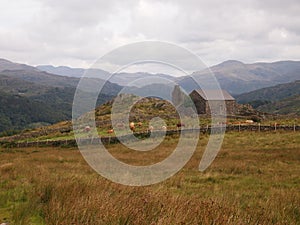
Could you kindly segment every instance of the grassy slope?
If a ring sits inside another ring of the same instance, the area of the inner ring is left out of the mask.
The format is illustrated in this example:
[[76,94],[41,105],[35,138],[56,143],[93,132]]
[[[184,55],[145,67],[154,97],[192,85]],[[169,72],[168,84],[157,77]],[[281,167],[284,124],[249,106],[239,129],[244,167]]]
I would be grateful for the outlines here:
[[[5,98],[5,104],[1,102],[0,109],[0,133],[3,132],[32,127],[38,124],[53,123],[71,118],[73,100],[75,91],[79,81],[79,78],[68,77],[55,75],[37,70],[36,68],[30,66],[13,63],[6,60],[0,59],[0,87],[2,99]],[[118,93],[122,87],[113,83],[107,82],[103,88],[103,92],[99,96],[98,103],[101,104],[109,100]],[[87,79],[86,84],[91,87],[103,84],[103,79]],[[9,100],[19,98],[18,105],[11,104]],[[40,111],[40,115],[33,114],[29,113],[32,111]],[[24,115],[18,113],[24,109]],[[87,92],[85,97],[89,98],[90,96]]]
[[54,110],[52,106],[39,101],[35,101],[26,97],[13,95],[0,92],[0,105],[2,106],[0,109],[0,132],[6,130],[23,129],[27,126],[33,123],[41,122],[48,123],[54,123],[66,119],[70,118],[65,111],[61,110]]
[[[72,105],[75,91],[75,87],[45,87],[37,85],[33,85],[29,82],[24,82],[25,86],[18,86],[23,82],[19,82],[17,87],[10,86],[10,87],[0,91],[0,125],[0,132],[14,130],[18,130],[30,128],[33,123],[46,123],[51,124],[66,120],[70,120],[72,115]],[[113,96],[104,94],[100,94],[97,103],[99,105],[113,98]]]
[[[182,171],[164,182],[146,187],[129,187],[115,184],[101,177],[90,168],[76,149],[49,148],[15,149],[0,149],[0,172],[1,176],[0,189],[0,222],[9,222],[13,221],[17,224],[79,224],[250,224],[300,224],[300,182],[299,178],[300,170],[300,133],[263,133],[247,132],[245,133],[227,133],[222,149],[209,169],[202,173],[197,170],[198,165],[207,140],[207,135],[201,138],[196,153]],[[123,145],[112,145],[108,148],[116,157],[133,164],[151,164],[165,157],[176,144],[176,138],[166,140],[155,152],[136,152],[128,151]]]
[[272,101],[278,101],[292,96],[300,93],[300,81],[296,81],[290,83],[282,84],[257,90],[247,93],[246,93],[236,96],[237,101],[241,103],[247,103],[256,100],[260,100],[265,101],[263,100]]
[[280,114],[292,114],[300,116],[300,95],[296,95],[279,101],[263,105],[257,108],[259,110],[264,112]]
[[[129,121],[138,122],[142,122],[142,126],[136,126],[135,132],[146,132],[149,128],[149,123],[152,118],[159,117],[163,119],[166,123],[168,131],[177,129],[176,124],[180,122],[179,118],[174,107],[169,102],[153,98],[146,98],[148,99],[143,99],[137,102],[131,109]],[[71,121],[64,121],[52,125],[38,128],[33,130],[25,131],[18,135],[11,137],[0,138],[0,140],[30,141],[41,140],[59,140],[74,139],[74,134],[72,130],[72,125]],[[95,113],[96,122],[99,136],[111,136],[115,133],[109,134],[108,130],[112,129],[111,121],[111,116],[112,100],[96,108],[96,111],[90,113]],[[260,121],[261,125],[274,125],[275,123],[283,125],[300,125],[300,118],[295,117],[277,116],[270,116]],[[245,120],[253,118],[252,114],[238,118],[227,118],[227,122],[232,124],[245,123]],[[205,127],[211,123],[211,118],[207,116],[200,116],[199,118],[200,126]],[[89,112],[80,117],[83,121],[89,121]],[[193,124],[186,123],[184,128],[191,128]],[[161,129],[161,125],[159,126],[154,126],[155,131]],[[124,126],[128,126],[129,122],[124,121]]]
[[[136,132],[145,131],[148,129],[150,119],[159,116],[167,121],[166,122],[169,129],[176,129],[176,125],[178,122],[178,116],[173,106],[169,102],[152,98],[147,99],[149,100],[145,99],[137,102],[131,111],[130,117],[130,121],[139,122],[143,123],[142,127],[136,126]],[[50,126],[38,128],[34,130],[24,131],[21,135],[19,139],[24,140],[42,140],[49,139],[53,140],[62,139],[74,139],[73,135],[72,126],[71,122],[66,121],[64,122],[60,122]],[[98,131],[100,136],[105,136],[109,135],[106,131],[112,128],[110,119],[111,119],[110,115],[112,106],[112,101],[110,101],[98,107],[95,112],[96,121],[101,123],[98,127]],[[82,115],[83,121],[89,121],[89,113]],[[63,132],[68,129],[71,132]]]
[[296,81],[290,83],[282,84],[271,87],[261,89],[247,93],[236,96],[237,101],[241,103],[248,103],[258,110],[264,112],[275,114],[285,114],[283,115],[289,114],[300,115],[300,105],[299,101],[300,85],[300,81]]

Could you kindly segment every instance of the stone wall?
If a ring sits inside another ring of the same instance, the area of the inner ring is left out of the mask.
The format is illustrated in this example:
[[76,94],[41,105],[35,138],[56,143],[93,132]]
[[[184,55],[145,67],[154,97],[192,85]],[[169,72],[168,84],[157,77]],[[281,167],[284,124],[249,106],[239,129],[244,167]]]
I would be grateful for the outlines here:
[[198,93],[199,92],[193,91],[190,95],[191,98],[194,103],[197,110],[197,113],[200,114],[207,114],[207,101],[201,97]]
[[[205,126],[198,129],[188,129],[168,130],[165,135],[176,135],[182,132],[188,133],[189,132],[199,132],[205,134],[217,133],[222,131],[229,132],[231,131],[236,132],[250,131],[257,132],[275,132],[279,131],[283,132],[288,131],[300,132],[300,126],[296,125],[290,125],[292,126],[284,125],[271,126],[269,125],[261,125],[257,124],[253,125],[244,125],[217,125],[212,127],[210,126]],[[75,147],[78,145],[74,139],[69,139],[67,140],[48,140],[28,142],[18,142],[0,141],[0,146],[9,148],[10,147],[31,147],[58,146],[62,146]],[[114,136],[110,137],[104,137],[83,139],[77,140],[84,144],[97,144],[101,141],[104,144],[112,144],[120,142],[119,138],[130,141],[132,139],[130,135],[126,135],[118,138]],[[149,132],[143,132],[141,133],[135,133],[134,135],[142,139],[151,137]],[[153,139],[156,136],[164,135],[164,132],[160,131],[154,131],[153,134]]]

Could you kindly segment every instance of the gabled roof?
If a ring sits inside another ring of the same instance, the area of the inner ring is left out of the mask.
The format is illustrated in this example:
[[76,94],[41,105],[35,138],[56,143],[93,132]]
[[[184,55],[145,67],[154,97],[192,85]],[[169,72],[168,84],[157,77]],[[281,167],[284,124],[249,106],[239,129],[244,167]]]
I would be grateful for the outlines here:
[[206,90],[204,91],[200,89],[196,90],[193,91],[196,91],[203,99],[208,100],[235,100],[227,91],[223,90]]

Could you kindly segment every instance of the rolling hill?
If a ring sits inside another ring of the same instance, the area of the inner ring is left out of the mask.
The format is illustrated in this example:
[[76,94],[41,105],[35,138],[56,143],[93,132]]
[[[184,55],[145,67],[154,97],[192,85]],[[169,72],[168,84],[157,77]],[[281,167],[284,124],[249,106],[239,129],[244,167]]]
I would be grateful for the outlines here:
[[48,104],[41,101],[35,101],[29,98],[16,95],[8,94],[4,92],[0,92],[0,102],[1,106],[0,111],[0,132],[6,131],[10,131],[33,127],[37,125],[41,125],[50,124],[63,120],[70,118],[64,110],[55,110],[50,106]]
[[[85,69],[79,68],[72,68],[65,66],[57,66],[57,67],[50,65],[40,65],[36,67],[38,70],[46,72],[53,74],[59,75],[63,76],[74,77],[80,78],[85,73]],[[103,71],[104,73],[106,72],[104,71]]]
[[[7,60],[0,59],[0,83],[1,95],[0,118],[1,124],[0,129],[0,133],[4,131],[11,130],[23,129],[41,124],[52,124],[64,120],[71,119],[72,111],[72,106],[74,95],[79,79],[70,77],[54,75],[49,73],[39,71],[34,67],[11,62]],[[122,87],[113,83],[107,82],[103,90],[98,98],[98,104],[101,104],[113,98],[119,91]],[[95,86],[102,84],[104,81],[92,78],[87,81],[87,85]],[[90,93],[85,93],[86,98],[89,98]]]
[[[50,87],[57,87],[61,88],[70,87],[76,88],[80,79],[75,77],[62,76],[41,71],[34,67],[26,65],[11,62],[7,60],[0,59],[0,78],[2,79],[3,76],[9,77],[10,79],[15,78],[26,82],[30,82],[39,85]],[[106,82],[103,89],[103,93],[109,95],[116,95],[122,87],[116,84],[110,82]],[[87,79],[87,85],[91,85],[91,86],[103,84],[105,81],[98,78],[91,78]]]
[[294,95],[300,94],[300,80],[297,81],[288,83],[281,84],[266,88],[264,88],[246,93],[236,96],[237,101],[241,103],[247,103],[256,100],[260,100],[265,101],[263,100],[272,101],[276,101],[293,96]]
[[[214,66],[213,66],[206,70],[194,72],[191,76],[196,80],[203,84],[206,83],[211,83],[210,71],[214,73],[222,88],[235,95],[283,83],[291,82],[299,79],[300,75],[300,61],[281,61],[270,63],[257,63],[247,64],[234,60],[229,60]],[[137,86],[129,84],[136,79],[149,78],[148,86],[156,82],[150,82],[151,78],[154,74],[145,73],[122,73],[116,74],[109,80],[123,86],[129,85],[132,86]],[[37,66],[36,68],[40,70],[55,74],[73,77],[80,77],[87,70],[80,68],[73,68],[62,66],[58,67],[48,66]],[[178,82],[187,92],[189,92],[198,87],[190,76],[178,77],[162,74],[155,74],[158,77]],[[106,71],[99,69],[90,70],[90,75],[104,78],[108,76]]]
[[[300,61],[282,61],[270,63],[261,63],[245,64],[241,62],[233,60],[229,60],[215,66],[213,66],[207,70],[195,72],[192,75],[193,78],[201,83],[210,83],[210,74],[209,70],[214,73],[222,88],[235,95],[248,92],[262,88],[284,83],[291,82],[299,80],[300,76]],[[197,86],[190,77],[182,77],[178,83],[186,90],[190,91],[198,87]]]
[[[141,86],[136,83],[131,84],[136,80],[140,80],[143,79],[143,84],[148,81],[148,86],[155,82],[153,78],[158,77],[167,80],[174,81],[178,78],[168,75],[164,74],[154,74],[142,72],[132,73],[128,73],[120,72],[122,73],[117,73],[115,74],[111,77],[109,79],[110,82],[115,83],[122,86]],[[104,79],[104,80],[109,77],[109,73],[106,71],[99,69],[89,69],[89,70],[81,68],[73,68],[64,66],[60,66],[56,67],[49,65],[44,65],[40,66],[35,67],[42,71],[64,76],[73,77],[79,77],[79,78],[84,75],[87,70],[88,72],[88,76],[93,78],[97,78]]]
[[262,105],[258,107],[257,106],[257,110],[269,113],[278,114],[288,114],[298,116],[300,116],[300,94],[274,102]]
[[[0,78],[1,98],[0,117],[1,123],[0,132],[13,129],[22,129],[40,124],[47,124],[70,119],[73,99],[74,94],[79,81],[79,77],[86,70],[78,68],[43,66],[35,67],[23,64],[14,63],[4,59],[0,59]],[[294,113],[298,114],[299,88],[299,81],[295,82],[299,78],[300,62],[292,61],[285,61],[270,63],[263,63],[245,64],[241,62],[230,60],[209,68],[215,74],[223,89],[235,94],[257,90],[249,93],[242,94],[237,96],[237,100],[242,103],[250,103],[256,108],[263,111],[271,113],[283,113],[285,114]],[[165,95],[170,92],[168,88],[168,84],[159,84],[152,81],[154,74],[144,73],[123,73],[117,74],[110,80],[120,84],[128,84],[137,79],[147,79],[150,83],[145,87],[141,88],[137,85],[134,87],[127,87],[128,93],[138,94],[141,93],[151,94],[153,91]],[[123,87],[117,84],[110,82],[106,82],[101,94],[99,96],[97,104],[100,104],[112,99]],[[174,77],[163,74],[156,74],[160,78],[176,81],[188,92],[192,90],[196,87],[194,81],[189,77]],[[97,87],[105,82],[93,76],[102,73],[104,77],[108,75],[105,71],[96,69],[91,74],[92,76],[85,81],[88,87]],[[193,73],[191,76],[200,81],[210,81],[208,70],[201,71]],[[91,93],[84,93],[84,99],[89,99]],[[24,113],[20,113],[21,107],[24,107]],[[260,88],[272,86],[274,87],[256,90]]]
[[[149,122],[151,118],[160,117],[165,119],[167,126],[173,129],[176,129],[176,125],[179,121],[179,117],[174,106],[170,102],[152,97],[140,99],[135,96],[128,94],[124,94],[123,98],[127,100],[132,100],[136,99],[137,101],[130,111],[129,121],[142,122],[142,125],[136,127],[136,131],[146,131],[149,127]],[[27,131],[24,131],[12,137],[8,137],[0,138],[2,141],[10,139],[17,140],[34,138],[45,139],[62,138],[60,137],[69,138],[74,138],[72,123],[70,120],[66,120],[48,126],[40,127]],[[99,106],[93,111],[81,115],[78,119],[82,124],[89,123],[91,113],[95,115],[96,122],[99,132],[103,135],[107,135],[107,130],[112,128],[111,120],[111,115],[113,100],[111,100]],[[35,102],[27,102],[27,104],[23,105],[24,98],[15,97],[20,100],[16,103],[21,106],[16,107],[20,109],[34,103]],[[38,110],[44,106],[42,105],[33,105],[38,112]],[[25,111],[23,116],[30,117],[30,111]],[[51,119],[54,115],[48,119],[48,123],[52,123]],[[47,110],[44,115],[44,116],[48,118]],[[125,126],[126,125],[125,121],[120,123]],[[11,121],[8,125],[12,125]],[[158,127],[161,128],[162,124]],[[32,122],[36,122],[33,119]],[[35,118],[34,113],[33,116]]]
[[269,113],[278,114],[289,114],[300,115],[300,104],[299,100],[300,92],[300,80],[297,81],[283,84],[282,84],[266,88],[264,88],[247,93],[244,93],[240,95],[236,96],[237,101],[243,104],[247,103],[251,105],[258,110]]

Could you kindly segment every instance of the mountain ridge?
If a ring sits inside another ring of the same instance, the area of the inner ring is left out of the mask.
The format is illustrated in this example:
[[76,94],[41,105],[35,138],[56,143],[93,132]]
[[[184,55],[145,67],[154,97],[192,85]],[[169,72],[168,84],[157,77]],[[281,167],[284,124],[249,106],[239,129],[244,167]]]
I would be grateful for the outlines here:
[[246,104],[246,103],[251,105],[258,110],[261,111],[274,114],[292,114],[300,116],[300,80],[297,81],[286,83],[264,88],[239,95],[235,96],[237,101],[242,104]]
[[[175,77],[167,74],[157,74],[162,77],[166,76],[165,78],[178,82],[186,91],[191,91],[194,89],[199,88],[197,84],[191,80],[191,77],[203,83],[209,83],[209,79],[211,79],[211,71],[220,83],[221,88],[226,90],[233,94],[239,94],[262,88],[293,81],[299,79],[300,75],[300,61],[287,60],[272,62],[263,62],[247,63],[247,64],[237,60],[228,60],[210,67],[202,71],[196,71],[189,76]],[[116,75],[116,79],[109,80],[123,86],[127,85],[133,80],[129,77],[126,77],[126,73]],[[141,77],[149,76],[149,73],[138,72],[142,75]],[[75,70],[79,70],[80,68],[75,68]],[[81,68],[81,73],[84,69]]]
[[[57,66],[57,67],[50,65],[44,65],[40,66],[35,67],[42,71],[64,76],[81,78],[84,75],[91,78],[98,78],[106,80],[108,80],[113,83],[115,83],[122,86],[141,86],[135,82],[133,81],[145,79],[148,81],[146,82],[151,82],[151,78],[156,78],[154,77],[165,79],[167,79],[171,81],[175,81],[177,78],[166,74],[158,73],[156,74],[144,72],[137,72],[133,73],[125,72],[116,73],[111,76],[109,72],[105,71],[106,70],[92,68],[90,69],[78,68],[74,68],[66,66]],[[133,82],[134,84],[131,83]]]
[[300,61],[293,61],[289,60],[285,61],[279,61],[270,63],[260,62],[248,64],[243,63],[239,61],[233,60],[229,60],[211,67],[202,71],[195,72],[190,76],[183,77],[178,81],[186,90],[190,91],[197,88],[196,83],[191,81],[191,77],[199,83],[207,83],[211,82],[211,73],[213,73],[217,79],[220,84],[221,88],[226,90],[232,94],[239,94],[248,92],[262,88],[267,87],[273,86],[278,84],[291,82],[300,79]]
[[[32,126],[33,123],[38,124],[49,124],[72,118],[72,106],[74,95],[80,78],[75,78],[55,75],[37,70],[35,67],[25,65],[11,62],[7,60],[0,59],[0,87],[1,97],[0,118],[1,124],[0,129],[0,133],[4,131],[11,130],[25,129]],[[121,90],[121,86],[108,82],[106,82],[102,92],[100,94],[97,103],[101,104],[109,100]],[[104,81],[92,78],[87,80],[86,84],[91,87],[97,85],[103,84]],[[89,99],[90,93],[84,93],[85,98]]]
[[[71,118],[72,104],[75,91],[80,79],[77,77],[62,76],[39,70],[35,67],[24,64],[16,63],[4,59],[0,59],[0,85],[3,103],[0,109],[2,113],[0,117],[5,121],[6,126],[0,129],[0,132],[9,129],[23,129],[34,123],[52,123]],[[242,62],[234,60],[228,60],[211,68],[220,82],[222,88],[232,93],[246,92],[266,86],[276,85],[281,82],[287,83],[291,80],[299,80],[300,68],[300,62],[296,61],[282,61],[270,63],[261,63],[245,64]],[[269,94],[258,101],[255,107],[268,112],[288,113],[290,110],[280,110],[280,107],[292,107],[293,101],[299,101],[296,95],[298,90],[290,86],[281,88],[284,93],[280,99],[274,99],[274,93],[279,93],[278,90],[267,91]],[[168,84],[154,83],[143,87],[126,87],[129,93],[152,93],[152,91],[159,93],[163,96],[169,90]],[[98,105],[111,99],[121,91],[124,87],[110,82],[107,82],[98,100]],[[194,82],[192,77],[203,76],[204,82],[209,74],[205,71],[196,72],[188,77],[174,77],[187,93],[193,89]],[[91,90],[102,84],[103,80],[94,78],[85,79]],[[21,106],[25,107],[26,116],[22,116],[18,107],[11,107],[10,102],[15,102]],[[49,115],[49,118],[55,116],[52,120],[48,120],[43,117],[31,118],[30,114],[35,115],[36,110],[44,115]],[[127,78],[135,78],[145,76],[144,72],[127,74]],[[85,93],[83,98],[88,99],[91,94]],[[161,74],[160,80],[164,75],[167,80],[169,75]],[[256,99],[250,96],[246,102]],[[284,105],[284,101],[288,101],[288,105]],[[126,76],[121,73],[125,81]],[[237,97],[238,102],[242,97]],[[298,85],[298,81],[293,83]],[[264,96],[262,93],[258,96]],[[5,110],[7,107],[9,111]]]

